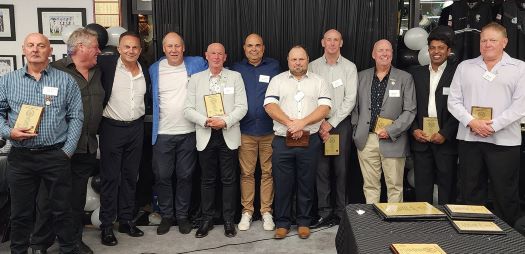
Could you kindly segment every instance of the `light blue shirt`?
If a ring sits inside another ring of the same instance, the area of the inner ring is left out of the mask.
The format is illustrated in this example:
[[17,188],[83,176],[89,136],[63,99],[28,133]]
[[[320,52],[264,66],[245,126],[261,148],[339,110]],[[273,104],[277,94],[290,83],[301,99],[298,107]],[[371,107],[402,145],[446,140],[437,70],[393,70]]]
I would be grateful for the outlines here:
[[[45,107],[40,125],[37,130],[38,136],[22,141],[12,141],[13,147],[20,147],[31,148],[48,146],[64,142],[63,151],[70,156],[74,153],[79,138],[81,133],[83,120],[82,101],[80,91],[76,82],[70,75],[64,72],[50,66],[43,70],[40,80],[37,80],[26,71],[28,66],[6,74],[0,78],[0,133],[4,139],[10,139],[10,133],[15,124],[17,118],[22,104]],[[49,105],[46,105],[46,95],[43,94],[44,87],[53,87],[58,89],[56,96],[48,95]]]
[[[457,139],[467,141],[483,142],[506,146],[517,146],[521,144],[521,140],[520,119],[525,116],[525,62],[512,58],[505,52],[502,58],[492,69],[490,72],[496,76],[491,81],[483,76],[488,70],[482,56],[472,59],[463,61],[457,68],[450,89],[448,99],[448,108],[451,114],[460,122],[457,135]],[[488,137],[484,138],[474,134],[467,125],[473,118],[471,114],[471,106],[488,107],[492,107],[492,127],[496,133]]]

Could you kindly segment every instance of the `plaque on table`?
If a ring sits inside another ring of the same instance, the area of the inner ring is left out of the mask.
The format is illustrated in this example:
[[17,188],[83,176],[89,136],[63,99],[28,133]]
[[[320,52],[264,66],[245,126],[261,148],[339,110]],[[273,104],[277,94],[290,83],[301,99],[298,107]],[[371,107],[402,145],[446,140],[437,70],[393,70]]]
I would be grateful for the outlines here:
[[484,206],[480,205],[465,205],[445,204],[444,209],[447,214],[451,219],[456,220],[487,220],[491,221],[495,220],[494,214]]
[[44,107],[31,105],[23,104],[20,109],[18,116],[16,120],[14,128],[30,128],[25,132],[33,134],[37,133],[39,125],[40,124],[44,109]]
[[308,147],[309,143],[309,138],[310,132],[305,130],[302,130],[302,134],[300,138],[296,139],[293,138],[291,132],[287,131],[286,138],[286,145],[289,147]]
[[446,219],[446,214],[444,213],[427,202],[407,202],[403,203],[377,203],[372,205],[375,209],[384,220],[404,220],[408,221],[419,220],[442,220]]
[[378,115],[374,130],[375,133],[378,133],[381,128],[385,128],[390,125],[393,124],[394,121],[390,119],[379,116]]
[[209,117],[221,116],[225,115],[224,106],[221,93],[216,93],[214,94],[206,95],[205,94],[204,99],[207,115]]
[[475,119],[482,120],[492,120],[492,108],[490,107],[484,107],[472,106],[471,110],[471,114]]
[[438,133],[440,129],[439,126],[437,117],[424,117],[423,120],[423,132],[430,138],[433,134]]
[[411,244],[391,244],[390,247],[391,251],[395,254],[446,254],[440,246],[436,244],[413,244],[409,243]]
[[506,234],[499,226],[492,221],[480,221],[460,220],[450,220],[455,229],[461,234]]
[[327,156],[334,156],[339,155],[340,148],[339,145],[339,134],[330,134],[328,140],[325,142],[324,147],[324,155]]

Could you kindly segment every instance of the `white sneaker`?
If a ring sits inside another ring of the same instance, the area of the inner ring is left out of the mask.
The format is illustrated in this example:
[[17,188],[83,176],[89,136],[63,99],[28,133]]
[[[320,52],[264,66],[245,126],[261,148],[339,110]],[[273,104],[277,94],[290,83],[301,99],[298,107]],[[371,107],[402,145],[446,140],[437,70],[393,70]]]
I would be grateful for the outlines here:
[[263,223],[263,229],[267,231],[271,231],[274,230],[275,226],[274,222],[273,221],[273,217],[271,213],[267,212],[265,212],[262,217]]
[[252,214],[251,216],[248,212],[244,212],[246,213],[243,213],[240,221],[238,225],[238,229],[241,231],[245,231],[249,229],[252,219]]

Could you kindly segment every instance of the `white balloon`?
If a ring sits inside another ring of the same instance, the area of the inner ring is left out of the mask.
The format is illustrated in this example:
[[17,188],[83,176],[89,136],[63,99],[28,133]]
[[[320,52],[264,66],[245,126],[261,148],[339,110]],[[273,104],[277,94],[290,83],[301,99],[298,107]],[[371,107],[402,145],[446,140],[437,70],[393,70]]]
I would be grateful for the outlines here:
[[68,40],[70,36],[76,29],[81,28],[81,26],[73,24],[63,28],[61,34],[62,38],[65,44]]
[[101,222],[99,218],[100,208],[100,207],[93,211],[93,213],[91,215],[91,219],[92,225],[96,227],[96,228],[100,228]]
[[426,45],[419,51],[418,56],[418,61],[421,66],[430,64],[430,57],[428,49],[428,45]]
[[92,177],[91,176],[88,180],[86,195],[86,202],[85,206],[84,211],[93,211],[100,207],[100,199],[99,194],[98,194],[92,189],[91,185],[91,181]]
[[404,38],[404,42],[406,46],[410,49],[415,50],[420,50],[423,46],[427,45],[427,40],[428,34],[424,29],[419,27],[415,27],[415,28],[410,29],[405,33]]
[[415,188],[414,177],[415,177],[414,174],[414,169],[410,169],[407,174],[407,180],[410,186],[414,188]]
[[127,30],[121,27],[115,26],[107,28],[108,37],[108,41],[107,45],[118,46],[119,38],[121,34],[127,31]]

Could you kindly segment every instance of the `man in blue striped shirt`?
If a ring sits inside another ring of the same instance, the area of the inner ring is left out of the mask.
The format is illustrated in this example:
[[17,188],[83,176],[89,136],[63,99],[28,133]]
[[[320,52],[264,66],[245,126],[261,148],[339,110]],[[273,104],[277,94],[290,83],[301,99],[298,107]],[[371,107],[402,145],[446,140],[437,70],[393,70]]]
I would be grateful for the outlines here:
[[[72,217],[69,196],[71,191],[70,158],[74,152],[81,133],[83,118],[81,95],[75,80],[68,74],[51,67],[48,59],[52,51],[49,40],[43,34],[33,33],[27,36],[23,45],[23,52],[27,58],[27,65],[20,69],[7,74],[0,78],[0,115],[3,121],[0,121],[0,133],[4,139],[10,139],[13,146],[8,156],[8,180],[11,198],[11,254],[27,253],[29,245],[29,238],[33,225],[35,198],[42,180],[49,192],[49,198],[55,220],[53,224],[55,232],[58,237],[61,253],[73,253],[77,251],[72,232]],[[37,133],[29,133],[29,128],[14,128],[15,123],[23,104],[44,107]]]

